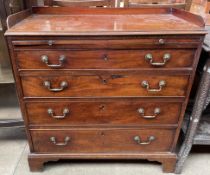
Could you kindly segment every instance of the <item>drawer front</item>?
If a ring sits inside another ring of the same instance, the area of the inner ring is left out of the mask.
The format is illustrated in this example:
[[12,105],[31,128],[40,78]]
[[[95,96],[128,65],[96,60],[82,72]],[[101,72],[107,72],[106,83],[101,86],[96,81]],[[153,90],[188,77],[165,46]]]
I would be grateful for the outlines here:
[[199,37],[194,36],[194,37],[190,36],[188,37],[184,36],[158,37],[160,36],[148,37],[143,37],[143,36],[138,38],[136,37],[115,37],[115,39],[111,38],[107,36],[105,39],[100,39],[96,37],[89,37],[91,38],[85,37],[86,39],[79,38],[75,39],[65,37],[65,39],[61,39],[57,40],[52,37],[46,37],[34,40],[35,39],[18,40],[12,41],[15,50],[23,49],[27,50],[28,49],[57,49],[55,48],[64,49],[135,49],[146,48],[150,49],[152,48],[150,47],[163,49],[164,48],[197,48],[201,42],[201,38],[198,36]]
[[141,68],[180,68],[191,67],[194,59],[195,50],[170,50],[167,49],[163,50],[127,50],[104,51],[106,50],[96,51],[49,51],[20,51],[16,52],[17,56],[17,64],[19,69],[110,69],[114,68],[115,69],[132,68],[136,69]]
[[153,129],[148,129],[150,130],[142,129],[97,129],[99,130],[93,129],[86,130],[82,129],[77,129],[73,130],[31,130],[32,139],[34,147],[34,152],[45,153],[126,153],[149,152],[161,152],[170,151],[170,150],[174,137],[175,130]]
[[69,76],[65,75],[55,76],[22,76],[22,81],[23,93],[25,97],[103,97],[136,96],[185,96],[189,77],[184,75],[176,76],[144,75],[146,74],[114,74],[98,75],[75,75]]
[[138,100],[120,100],[116,101],[102,101],[96,102],[80,101],[58,102],[32,102],[26,103],[26,108],[28,116],[29,124],[33,125],[54,126],[59,126],[82,125],[80,126],[89,125],[128,125],[137,125],[176,124],[178,123],[179,116],[181,109],[182,103],[174,102],[145,102]]

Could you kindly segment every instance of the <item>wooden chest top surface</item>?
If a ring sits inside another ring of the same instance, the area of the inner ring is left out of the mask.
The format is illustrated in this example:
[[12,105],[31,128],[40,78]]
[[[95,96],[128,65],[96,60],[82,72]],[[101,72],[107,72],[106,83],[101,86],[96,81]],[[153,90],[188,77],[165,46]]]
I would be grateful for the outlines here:
[[153,34],[202,34],[206,32],[203,30],[204,23],[202,18],[184,11],[170,8],[156,9],[117,9],[119,8],[111,9],[107,8],[101,9],[85,9],[58,7],[38,7],[32,9],[32,12],[27,11],[21,15],[11,16],[8,19],[8,26],[9,28],[5,35],[118,35]]

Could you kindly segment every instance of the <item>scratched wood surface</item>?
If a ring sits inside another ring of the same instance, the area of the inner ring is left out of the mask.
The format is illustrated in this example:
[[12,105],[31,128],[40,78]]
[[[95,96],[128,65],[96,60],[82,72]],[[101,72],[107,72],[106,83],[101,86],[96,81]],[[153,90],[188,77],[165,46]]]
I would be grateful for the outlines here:
[[[113,9],[113,13],[111,9],[79,9],[77,10],[69,8],[64,8],[63,12],[60,14],[53,9],[49,8],[48,13],[43,13],[44,9],[40,7],[40,8],[33,10],[36,12],[31,15],[27,17],[9,29],[6,33],[6,35],[63,35],[74,34],[76,33],[81,35],[82,33],[89,34],[96,34],[115,33],[119,34],[121,32],[134,32],[143,33],[147,32],[152,33],[178,33],[186,31],[195,33],[195,31],[203,31],[202,26],[202,19],[195,15],[196,20],[192,21],[188,16],[190,16],[189,13],[181,11],[175,11],[171,9],[157,9],[152,13],[148,13],[146,9],[122,9],[124,10],[117,9]],[[69,10],[69,14],[67,13]]]

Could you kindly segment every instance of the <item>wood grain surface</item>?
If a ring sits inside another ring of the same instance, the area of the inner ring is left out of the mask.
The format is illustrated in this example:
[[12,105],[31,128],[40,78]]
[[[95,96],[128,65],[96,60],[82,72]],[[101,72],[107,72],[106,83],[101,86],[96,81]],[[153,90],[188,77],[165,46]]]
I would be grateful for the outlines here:
[[[186,93],[189,77],[185,75],[175,76],[171,75],[167,76],[163,76],[138,74],[123,73],[119,74],[102,74],[98,73],[98,74],[87,75],[87,74],[74,75],[70,76],[62,75],[50,76],[50,74],[46,74],[46,76],[39,76],[35,77],[29,76],[23,76],[21,79],[24,97],[52,97],[50,98],[57,97],[120,97],[122,96],[127,97],[131,96],[135,97],[154,96],[173,96],[182,97],[186,95]],[[68,87],[59,92],[52,92],[47,88],[43,85],[45,81],[49,81],[51,84],[51,88],[60,88],[60,84],[64,81],[68,83]],[[142,82],[145,81],[149,82],[150,89],[159,89],[159,84],[161,80],[165,81],[166,85],[158,92],[150,92],[144,87],[142,87]]]
[[[49,65],[55,64],[56,65],[60,64],[59,60],[63,55],[65,58],[61,67],[57,68],[58,69],[119,69],[130,69],[153,68],[189,68],[192,66],[193,60],[195,54],[195,50],[188,49],[173,50],[167,49],[162,50],[111,50],[85,51],[81,50],[77,51],[67,51],[63,50],[63,51],[58,50],[58,51],[54,50],[40,51],[38,52],[33,50],[23,51],[17,51],[17,64],[19,69],[49,69],[54,70],[41,60],[43,56],[47,56],[48,58]],[[167,61],[166,61],[165,65],[159,66],[153,66],[150,62],[150,60],[146,60],[145,57],[148,54],[152,54],[152,61],[155,63],[164,63],[164,55],[169,54],[171,58]]]
[[[74,101],[60,102],[56,101],[52,102],[30,102],[26,103],[26,109],[27,111],[29,124],[32,126],[82,126],[91,126],[96,125],[103,126],[101,125],[118,126],[127,126],[162,125],[162,126],[171,124],[172,125],[177,126],[182,104],[183,103],[177,102],[145,102],[142,100],[129,100],[123,99],[116,101],[107,101],[102,99],[98,101]],[[69,113],[62,119],[56,119],[48,114],[48,109],[53,109],[53,116],[62,116],[65,108],[69,109]],[[160,113],[156,117],[152,119],[144,118],[144,116],[155,116],[154,112],[156,108],[160,108]],[[141,108],[145,109],[144,110],[144,115],[140,114],[138,110]]]
[[[174,135],[174,130],[154,129],[147,130],[141,129],[104,129],[95,129],[86,130],[82,129],[70,130],[42,130],[32,130],[31,132],[33,140],[34,148],[35,152],[44,153],[90,153],[88,152],[95,153],[115,153],[120,151],[122,155],[124,153],[145,152],[143,153],[152,152],[157,152],[170,151]],[[140,145],[134,141],[134,136],[139,136],[143,142],[147,142],[149,136],[155,136],[155,140],[150,143],[152,144],[144,145]],[[50,137],[55,137],[57,142],[64,142],[65,137],[69,137],[70,139],[66,146],[56,146],[50,141]]]

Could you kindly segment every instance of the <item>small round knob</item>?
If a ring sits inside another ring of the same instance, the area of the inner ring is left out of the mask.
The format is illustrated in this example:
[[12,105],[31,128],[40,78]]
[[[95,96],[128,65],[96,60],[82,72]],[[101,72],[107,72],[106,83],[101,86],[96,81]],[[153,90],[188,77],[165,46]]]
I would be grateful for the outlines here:
[[166,82],[164,80],[160,80],[162,81],[159,81],[159,86],[162,87],[166,85]]
[[47,63],[48,63],[48,56],[46,55],[42,55],[41,58],[42,62]]
[[154,114],[156,114],[156,115],[161,113],[161,112],[160,108],[155,108],[154,110]]
[[53,109],[51,108],[50,107],[47,111],[49,115],[52,115],[53,113]]
[[66,56],[65,55],[60,55],[59,60],[62,64],[65,60],[66,58]]
[[68,108],[64,108],[63,113],[64,114],[68,114],[70,112]]
[[43,84],[45,87],[50,87],[50,85],[51,85],[49,81],[44,81]]
[[134,136],[134,141],[138,141],[139,142],[140,141],[140,137],[138,136]]
[[144,109],[143,108],[139,108],[138,111],[139,114],[144,114]]
[[149,139],[150,141],[154,141],[155,140],[155,136],[150,136]]
[[66,81],[62,81],[60,85],[60,86],[64,88],[68,86],[68,83]]
[[151,55],[150,53],[145,55],[145,59],[148,60],[148,61],[153,59],[152,53]]
[[53,45],[53,41],[51,40],[49,40],[48,43],[49,46],[52,46]]
[[165,40],[163,39],[159,39],[158,43],[159,41],[159,44],[164,45],[165,44]]
[[142,83],[142,87],[146,87],[150,84],[145,80],[143,81],[142,81],[141,85]]
[[171,54],[167,53],[166,54],[165,53],[163,57],[164,61],[168,61],[171,57]]

